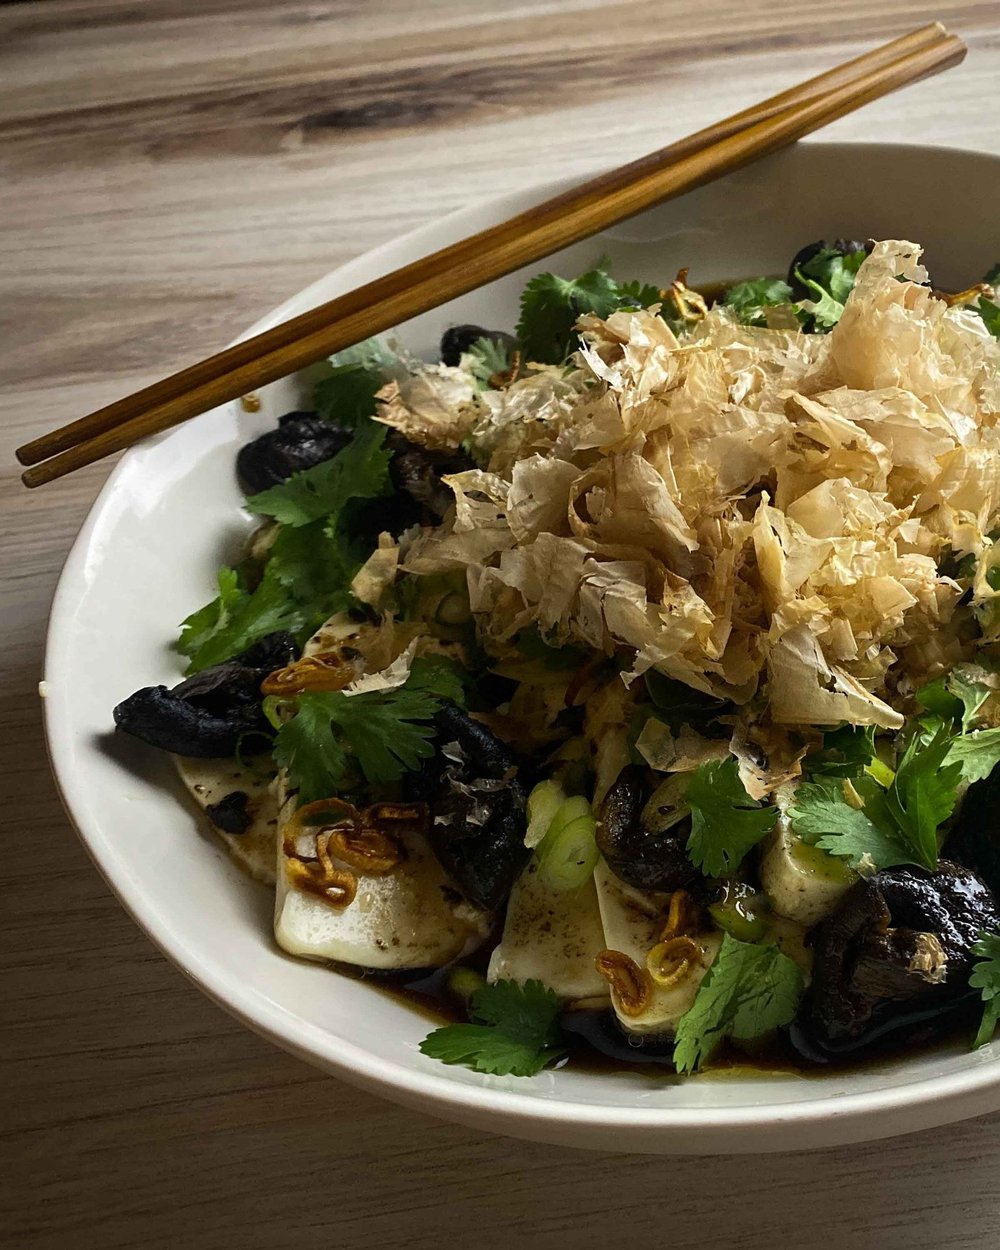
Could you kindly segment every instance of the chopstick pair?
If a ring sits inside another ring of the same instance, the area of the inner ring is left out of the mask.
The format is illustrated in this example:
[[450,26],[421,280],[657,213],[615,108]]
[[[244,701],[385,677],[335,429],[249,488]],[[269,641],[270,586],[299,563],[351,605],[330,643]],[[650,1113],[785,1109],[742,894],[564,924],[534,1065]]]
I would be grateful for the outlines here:
[[431,254],[23,445],[15,454],[28,467],[21,479],[28,488],[42,485],[271,382],[563,248],[658,203],[702,185],[781,148],[882,95],[959,63],[967,52],[963,42],[936,23],[921,28],[636,161],[606,173],[495,226]]

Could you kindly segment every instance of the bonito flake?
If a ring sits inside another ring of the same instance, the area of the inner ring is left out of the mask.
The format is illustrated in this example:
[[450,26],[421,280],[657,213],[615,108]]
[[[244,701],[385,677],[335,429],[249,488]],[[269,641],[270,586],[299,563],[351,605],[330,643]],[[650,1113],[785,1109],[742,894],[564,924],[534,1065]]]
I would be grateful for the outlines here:
[[738,705],[754,699],[755,718],[778,726],[868,723],[894,728],[902,721],[893,699],[968,656],[957,616],[963,588],[943,570],[966,554],[978,560],[972,609],[998,597],[986,574],[1000,559],[992,537],[1000,525],[1000,347],[975,315],[934,295],[914,243],[884,240],[864,262],[839,323],[826,335],[740,324],[724,306],[678,333],[652,309],[580,318],[581,347],[568,367],[530,366],[502,389],[476,391],[442,369],[383,392],[382,419],[428,447],[466,446],[481,467],[446,479],[455,494],[454,510],[406,552],[404,566],[419,575],[465,569],[481,643],[502,659],[520,631],[533,626],[552,646],[579,644],[619,658],[624,687],[649,668]]

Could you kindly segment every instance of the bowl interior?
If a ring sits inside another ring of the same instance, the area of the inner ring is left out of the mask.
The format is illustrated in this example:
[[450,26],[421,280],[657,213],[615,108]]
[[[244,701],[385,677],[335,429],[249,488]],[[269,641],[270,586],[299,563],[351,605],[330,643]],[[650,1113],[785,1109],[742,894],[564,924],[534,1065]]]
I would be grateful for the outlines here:
[[[112,705],[139,686],[177,681],[180,664],[170,649],[179,620],[211,596],[216,568],[236,555],[250,526],[232,473],[236,447],[307,397],[302,379],[287,379],[265,390],[262,411],[249,415],[234,403],[130,451],[108,482],[70,555],[55,599],[46,658],[46,716],[53,764],[71,814],[101,871],[151,938],[216,1000],[275,1041],[345,1077],[440,1114],[529,1136],[613,1148],[726,1150],[821,1145],[915,1128],[1000,1106],[992,1046],[972,1055],[948,1051],[823,1077],[677,1080],[661,1075],[547,1072],[528,1081],[485,1077],[425,1060],[416,1050],[429,1022],[370,986],[281,955],[270,937],[271,892],[246,879],[205,835],[166,765],[141,748],[110,738]],[[668,282],[681,265],[690,267],[691,283],[782,272],[795,248],[821,236],[902,237],[922,242],[936,283],[958,289],[979,278],[998,250],[991,216],[970,213],[955,187],[973,187],[980,204],[1000,199],[1000,159],[949,149],[808,143],[773,157],[399,327],[398,335],[412,351],[430,356],[445,325],[469,320],[504,329],[516,322],[518,293],[527,274],[547,267],[570,276],[606,253],[617,276]],[[462,212],[360,258],[302,292],[259,324],[256,331],[527,206],[563,187],[555,183]]]

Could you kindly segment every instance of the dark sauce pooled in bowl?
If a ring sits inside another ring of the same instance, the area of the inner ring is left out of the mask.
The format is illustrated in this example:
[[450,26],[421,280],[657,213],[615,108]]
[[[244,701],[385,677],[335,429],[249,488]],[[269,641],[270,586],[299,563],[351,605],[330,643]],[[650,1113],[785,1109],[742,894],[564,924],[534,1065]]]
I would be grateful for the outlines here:
[[[982,1008],[976,999],[947,1016],[925,1022],[906,1038],[889,1037],[871,1045],[864,1053],[820,1061],[809,1057],[793,1044],[794,1029],[771,1038],[767,1044],[747,1051],[726,1041],[701,1074],[765,1077],[779,1075],[816,1079],[846,1071],[879,1071],[907,1058],[966,1053]],[[622,1031],[611,1008],[565,1010],[559,1018],[567,1057],[555,1066],[598,1075],[613,1074],[646,1077],[658,1080],[680,1080],[673,1068],[671,1040],[640,1041]],[[331,964],[332,969],[407,1006],[427,1022],[429,1028],[468,1022],[467,1003],[447,986],[452,967],[391,973],[365,971],[346,964]],[[484,975],[492,947],[488,941],[476,955],[464,961],[461,966]]]

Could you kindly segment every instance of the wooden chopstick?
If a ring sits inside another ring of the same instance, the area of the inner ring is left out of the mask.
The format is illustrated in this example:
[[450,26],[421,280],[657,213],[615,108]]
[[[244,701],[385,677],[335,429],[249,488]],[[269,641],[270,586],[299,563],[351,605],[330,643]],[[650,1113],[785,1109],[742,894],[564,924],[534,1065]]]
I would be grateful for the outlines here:
[[16,451],[21,462],[36,465],[21,476],[29,487],[43,484],[382,331],[667,199],[719,177],[783,146],[883,94],[961,61],[966,46],[936,23],[916,31],[657,152],[598,177],[527,212],[404,267],[34,441]]
[[[656,152],[591,181],[514,219],[511,225],[525,221],[526,226],[538,222],[546,212],[569,212],[581,199],[605,192],[640,173],[686,157],[785,110],[787,106],[813,99],[834,88],[853,81],[860,73],[887,65],[908,53],[940,43],[947,35],[941,23],[932,23],[909,33]],[[215,379],[224,372],[255,361],[260,355],[291,343],[304,335],[321,329],[330,322],[329,304],[313,309],[247,341],[238,344],[71,423],[25,444],[16,453],[22,463],[32,465]],[[340,299],[341,316],[347,311],[363,308],[376,286],[375,299],[393,288],[396,272]],[[406,267],[411,279],[419,273],[433,275],[440,252]],[[483,235],[460,241],[449,250],[454,262],[473,249]]]

